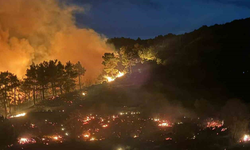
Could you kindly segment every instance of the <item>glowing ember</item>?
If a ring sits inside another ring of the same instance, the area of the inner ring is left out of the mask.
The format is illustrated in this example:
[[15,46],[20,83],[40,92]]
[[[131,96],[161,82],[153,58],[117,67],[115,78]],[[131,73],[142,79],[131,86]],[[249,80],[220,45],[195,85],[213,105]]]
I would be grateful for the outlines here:
[[172,138],[168,137],[169,138],[165,138],[165,140],[170,141],[168,140],[172,140]]
[[19,141],[20,144],[24,144],[28,143],[28,139],[26,138],[21,138]]
[[101,126],[104,128],[108,127],[108,124],[105,124]]
[[207,126],[205,127],[210,128],[219,128],[223,126],[224,124],[224,122],[223,121],[215,120],[211,120],[213,121],[208,121],[207,124]]
[[18,114],[14,116],[10,116],[10,118],[15,118],[22,117],[26,115],[26,113],[20,113],[22,114]]
[[18,141],[19,144],[25,144],[32,143],[36,143],[36,142],[32,137],[31,139],[27,138],[20,138]]
[[58,137],[56,136],[53,137],[54,140],[58,140]]
[[158,126],[164,127],[168,127],[170,125],[168,123],[164,122],[162,124],[161,122]]
[[222,132],[226,131],[228,129],[226,128],[222,128],[221,131]]
[[155,118],[154,117],[154,121],[157,122],[161,119]]
[[84,136],[83,134],[84,138],[89,138],[91,136],[88,134],[84,134]]
[[91,141],[95,141],[96,140],[93,136],[90,140]]
[[243,140],[245,142],[246,142],[250,141],[250,136],[248,135],[244,135]]
[[83,92],[82,95],[85,96],[87,94]]

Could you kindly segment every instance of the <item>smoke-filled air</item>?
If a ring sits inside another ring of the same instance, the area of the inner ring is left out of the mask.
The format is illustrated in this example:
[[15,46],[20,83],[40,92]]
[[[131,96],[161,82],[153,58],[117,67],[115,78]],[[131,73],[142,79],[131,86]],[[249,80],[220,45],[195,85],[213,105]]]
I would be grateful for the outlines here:
[[58,59],[64,63],[68,61],[75,63],[78,61],[85,67],[87,71],[85,77],[85,79],[91,80],[97,77],[102,71],[102,55],[111,49],[106,44],[106,38],[102,35],[98,34],[94,30],[85,28],[78,28],[75,24],[74,12],[84,13],[84,8],[76,6],[68,6],[56,0],[0,0],[0,71],[5,71],[7,70],[16,74],[21,78],[25,75],[26,68],[33,62],[39,63],[45,60],[54,59]]

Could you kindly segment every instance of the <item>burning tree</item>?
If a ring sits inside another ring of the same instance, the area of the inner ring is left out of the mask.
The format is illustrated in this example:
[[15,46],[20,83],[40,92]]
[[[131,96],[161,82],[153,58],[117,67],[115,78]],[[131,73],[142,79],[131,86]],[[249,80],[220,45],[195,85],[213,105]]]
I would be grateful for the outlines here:
[[114,53],[105,53],[103,57],[102,57],[104,61],[101,63],[104,65],[104,69],[105,73],[109,75],[109,76],[113,76],[117,74],[119,72],[117,68],[117,67],[119,60],[117,57],[115,57]]
[[7,118],[7,116],[8,112],[7,107],[10,106],[11,96],[11,92],[16,88],[19,86],[19,79],[18,81],[17,76],[7,71],[5,72],[1,72],[0,75],[0,93],[2,98],[2,102],[5,112],[5,118]]

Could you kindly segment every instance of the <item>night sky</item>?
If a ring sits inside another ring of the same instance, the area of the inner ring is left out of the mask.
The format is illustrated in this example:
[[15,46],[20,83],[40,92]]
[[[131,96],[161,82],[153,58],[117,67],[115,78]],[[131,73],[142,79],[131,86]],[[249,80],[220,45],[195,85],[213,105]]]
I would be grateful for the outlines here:
[[221,24],[232,21],[236,19],[240,19],[250,17],[250,0],[70,0],[71,3],[81,6],[85,8],[85,12],[76,14],[76,19],[78,27],[86,27],[91,28],[100,33],[110,38],[114,37],[147,38],[152,38],[158,35],[164,35],[169,33],[180,34],[192,31],[204,25],[208,25]]

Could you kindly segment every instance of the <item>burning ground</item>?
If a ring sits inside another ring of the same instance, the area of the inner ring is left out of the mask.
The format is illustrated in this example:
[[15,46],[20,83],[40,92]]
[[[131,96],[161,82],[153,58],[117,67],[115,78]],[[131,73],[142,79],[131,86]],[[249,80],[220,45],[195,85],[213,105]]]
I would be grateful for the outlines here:
[[[101,85],[101,87],[95,86],[83,92],[76,92],[68,94],[52,99],[44,101],[37,105],[34,109],[11,116],[8,120],[3,120],[1,124],[8,130],[0,133],[6,134],[7,139],[1,141],[6,141],[4,149],[50,149],[57,148],[64,149],[70,145],[77,148],[104,149],[122,149],[126,150],[133,149],[161,149],[165,148],[174,149],[204,149],[204,145],[208,149],[229,149],[233,146],[248,146],[249,136],[247,132],[243,133],[239,129],[240,136],[235,143],[231,143],[230,137],[231,133],[231,126],[225,122],[223,118],[218,116],[211,117],[207,116],[200,116],[181,106],[170,102],[161,107],[159,105],[164,105],[159,101],[158,108],[162,110],[149,109],[151,104],[145,105],[136,104],[131,101],[121,102],[113,92],[122,89],[116,87],[116,90],[108,94],[108,90],[113,82],[106,85]],[[105,99],[108,95],[112,93],[108,100],[100,100],[92,95],[95,90],[95,96],[103,97]],[[136,89],[129,89],[141,95]],[[119,102],[112,102],[112,96]],[[105,95],[101,95],[104,91]],[[98,92],[100,95],[96,95]]]

